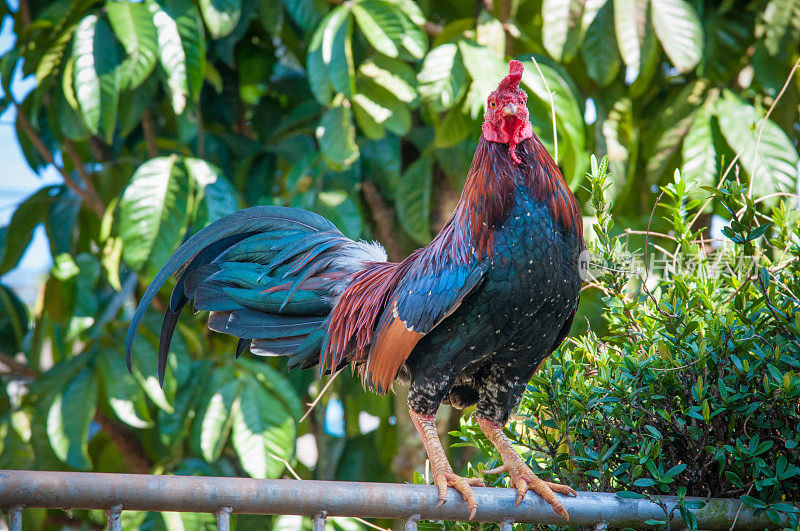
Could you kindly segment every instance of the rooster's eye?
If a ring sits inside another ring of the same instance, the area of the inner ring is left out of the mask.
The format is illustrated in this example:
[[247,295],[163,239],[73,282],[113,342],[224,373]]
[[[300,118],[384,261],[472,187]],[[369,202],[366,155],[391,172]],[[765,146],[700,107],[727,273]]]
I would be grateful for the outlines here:
[[495,106],[496,108],[496,102],[494,101],[490,101],[489,103],[490,107],[494,108]]

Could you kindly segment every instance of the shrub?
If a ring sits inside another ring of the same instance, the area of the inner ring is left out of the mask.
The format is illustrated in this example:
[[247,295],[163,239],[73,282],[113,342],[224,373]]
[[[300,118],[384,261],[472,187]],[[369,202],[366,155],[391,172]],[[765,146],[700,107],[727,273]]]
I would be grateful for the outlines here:
[[[596,221],[590,247],[597,274],[586,286],[602,291],[607,330],[590,330],[567,341],[533,377],[508,430],[536,471],[581,489],[600,491],[627,491],[632,498],[659,494],[740,498],[745,506],[765,511],[776,524],[782,514],[796,528],[798,516],[789,501],[800,499],[800,340],[800,314],[797,295],[800,291],[800,215],[782,200],[767,215],[758,212],[745,187],[733,176],[725,178],[718,188],[704,188],[709,200],[701,204],[700,191],[676,172],[673,182],[664,187],[657,208],[671,228],[664,246],[649,243],[648,266],[667,258],[674,271],[646,271],[641,278],[620,273],[636,265],[624,244],[624,235],[613,236],[605,190],[609,185],[604,162],[599,168],[594,160],[590,182]],[[716,249],[697,226],[698,215],[709,203],[723,206],[733,220]],[[457,436],[495,456],[472,420],[465,417]],[[681,512],[690,528],[697,527],[683,504]]]

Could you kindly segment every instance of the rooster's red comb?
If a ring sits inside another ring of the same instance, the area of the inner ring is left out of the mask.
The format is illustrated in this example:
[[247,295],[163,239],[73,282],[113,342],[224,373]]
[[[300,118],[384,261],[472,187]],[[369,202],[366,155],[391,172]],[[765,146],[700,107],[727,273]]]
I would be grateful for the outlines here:
[[499,83],[497,90],[500,91],[513,91],[517,90],[524,70],[523,64],[519,61],[513,59],[509,64],[510,73]]

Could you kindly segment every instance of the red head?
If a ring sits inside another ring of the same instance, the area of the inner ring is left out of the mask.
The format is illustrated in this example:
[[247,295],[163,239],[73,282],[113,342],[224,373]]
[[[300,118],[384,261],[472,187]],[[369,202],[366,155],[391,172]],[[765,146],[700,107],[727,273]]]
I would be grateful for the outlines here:
[[497,89],[490,94],[488,98],[482,129],[484,137],[489,141],[508,144],[511,158],[518,165],[521,161],[515,153],[515,146],[524,140],[532,137],[533,133],[526,104],[528,95],[518,87],[524,69],[521,62],[514,60],[509,62],[510,73],[500,83]]

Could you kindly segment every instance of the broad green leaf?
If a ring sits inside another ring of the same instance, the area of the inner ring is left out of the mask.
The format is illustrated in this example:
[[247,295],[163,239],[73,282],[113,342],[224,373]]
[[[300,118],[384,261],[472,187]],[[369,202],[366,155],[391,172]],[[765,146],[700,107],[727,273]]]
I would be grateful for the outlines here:
[[542,41],[546,50],[551,57],[560,62],[569,62],[576,52],[581,44],[579,38],[580,25],[579,21],[583,10],[585,0],[543,0],[542,7],[543,24],[542,29]]
[[[795,192],[798,182],[798,166],[800,162],[796,148],[780,127],[770,120],[766,120],[753,106],[726,90],[723,96],[717,101],[715,112],[722,133],[731,148],[735,152],[741,151],[739,163],[750,176],[755,194],[761,196],[776,192]],[[758,141],[758,153],[755,152]],[[761,135],[759,143],[757,137]]]
[[73,24],[62,31],[61,35],[56,39],[42,56],[37,65],[35,74],[39,85],[49,76],[58,71],[64,55],[76,29],[77,25]]
[[192,372],[189,382],[181,387],[180,392],[176,394],[173,413],[169,413],[159,409],[157,426],[159,439],[166,447],[171,448],[179,445],[189,432],[189,428],[201,406],[198,402],[205,392],[213,369],[214,368],[210,360],[201,360],[192,363]]
[[463,58],[464,64],[472,79],[469,91],[467,103],[472,118],[478,118],[485,105],[487,97],[497,86],[500,80],[508,74],[508,66],[504,60],[493,53],[490,49],[468,40],[462,40],[457,44]]
[[205,399],[207,405],[200,420],[200,446],[204,459],[209,462],[218,460],[227,439],[232,423],[232,415],[238,407],[235,403],[238,397],[240,382],[236,379],[230,379],[229,375],[233,371],[218,371],[212,377],[209,389]]
[[166,74],[166,83],[171,96],[171,103],[176,114],[182,114],[189,98],[193,101],[198,99],[203,80],[205,65],[205,39],[199,13],[191,0],[146,0],[157,30],[158,40],[158,54],[159,62]]
[[[586,145],[585,125],[577,91],[568,74],[564,68],[552,63],[550,59],[537,56],[539,70],[532,62],[523,61],[525,69],[521,83],[529,88],[539,101],[529,99],[529,107],[539,109],[531,113],[536,130],[539,120],[546,121],[546,126],[542,125],[541,136],[546,139],[552,137],[552,105],[555,106],[557,129],[564,137],[559,144],[559,156],[558,163],[564,165],[564,174],[570,187],[574,187],[584,176],[586,158],[583,153]],[[565,160],[572,160],[570,165],[563,164]],[[551,93],[553,102],[551,107],[550,98]],[[542,77],[547,83],[546,87]]]
[[232,442],[242,466],[250,476],[257,478],[279,478],[285,466],[279,459],[289,461],[294,453],[295,425],[291,416],[282,403],[268,393],[251,375],[244,377],[240,399],[233,416]]
[[169,364],[167,367],[164,388],[159,383],[157,373],[157,351],[153,342],[158,340],[154,337],[148,337],[147,331],[142,330],[135,340],[132,350],[132,363],[133,375],[149,399],[162,410],[172,414],[174,410],[166,391],[174,390],[174,385],[171,390],[169,384],[172,374]]
[[366,137],[375,140],[383,138],[386,133],[383,124],[391,115],[391,111],[387,108],[372,100],[360,92],[353,97],[353,108],[355,117],[360,129]]
[[119,60],[116,41],[111,30],[106,22],[94,15],[88,15],[82,19],[77,28],[73,45],[74,75],[73,79],[75,94],[84,123],[93,134],[102,136],[108,144],[112,141],[116,124],[117,106],[119,100],[120,80]]
[[449,111],[442,121],[434,124],[435,132],[435,144],[437,148],[446,148],[457,144],[470,135],[475,122],[459,108],[455,107]]
[[58,458],[75,468],[81,470],[87,470],[91,468],[91,464],[88,453],[88,437],[89,427],[94,416],[97,403],[97,378],[94,371],[90,368],[85,368],[60,392],[56,395],[49,409],[47,417],[47,435],[52,448]]
[[178,246],[184,234],[189,214],[187,210],[191,185],[189,178],[183,165],[175,155],[168,157],[157,157],[146,162],[137,169],[125,190],[119,205],[119,234],[123,243],[123,259],[133,268],[138,271],[143,270],[148,263],[159,268]]
[[195,158],[186,158],[183,162],[190,177],[196,185],[198,189],[200,212],[205,223],[209,223],[238,210],[237,193],[231,184],[222,174],[219,168],[201,159]]
[[352,10],[359,27],[373,47],[382,54],[394,58],[398,56],[404,35],[403,16],[392,4],[379,0],[362,0],[354,5]]
[[478,17],[477,24],[475,30],[475,39],[477,43],[490,49],[500,57],[505,57],[506,38],[506,34],[502,23],[487,10],[482,10]]
[[642,48],[644,43],[645,31],[647,20],[647,12],[649,0],[613,0],[614,24],[617,42],[624,63],[638,73],[641,69],[643,57]]
[[229,35],[237,25],[242,14],[242,4],[241,0],[199,0],[200,11],[212,37],[216,39]]
[[326,16],[315,32],[310,44],[307,59],[308,78],[310,87],[316,98],[321,104],[330,105],[333,92],[339,92],[348,96],[354,93],[355,75],[352,53],[351,41],[352,37],[352,19],[349,6],[339,6]]
[[429,103],[435,112],[441,112],[451,108],[468,87],[466,72],[458,46],[452,43],[447,43],[434,48],[426,55],[417,78],[419,85],[418,90],[422,99]]
[[798,39],[800,35],[800,0],[770,0],[764,11],[764,43],[770,55],[777,55],[786,49],[796,48]]
[[687,85],[671,100],[662,106],[662,111],[655,119],[649,129],[650,135],[644,145],[648,148],[647,157],[647,176],[651,183],[658,182],[670,161],[680,147],[693,122],[695,114],[705,100],[708,84],[706,80],[699,80]]
[[58,194],[59,186],[48,186],[39,190],[27,198],[18,205],[7,227],[6,237],[0,250],[0,274],[6,273],[17,265],[31,242],[35,228],[46,221],[54,196]]
[[158,49],[158,35],[150,12],[144,2],[133,2],[126,0],[112,0],[107,2],[105,7],[112,28],[117,37],[124,46],[127,56],[121,67],[121,84],[123,89],[130,90],[137,88],[147,79],[154,69],[157,61]]
[[617,44],[612,31],[613,27],[613,7],[610,1],[602,7],[588,27],[581,50],[581,54],[587,69],[588,75],[602,87],[612,82],[618,74],[621,62],[617,48]]
[[703,52],[703,31],[701,22],[694,8],[685,0],[656,0],[651,3],[651,19],[656,34],[672,64],[681,72],[685,73],[693,70],[700,60]]
[[344,100],[337,105],[325,111],[316,130],[316,134],[322,153],[329,165],[335,169],[342,169],[349,166],[358,159],[359,154],[358,147],[355,141],[355,130],[352,120],[352,113],[348,101]]
[[363,176],[377,184],[382,195],[394,199],[400,177],[401,169],[400,142],[398,136],[388,135],[377,141],[360,143],[360,162]]
[[104,386],[105,396],[114,412],[121,421],[135,428],[150,428],[153,424],[144,396],[144,392],[133,375],[126,371],[122,357],[116,352],[105,350],[100,353],[97,359],[98,367]]
[[344,235],[352,239],[357,239],[361,236],[362,230],[362,222],[361,215],[355,202],[345,192],[339,191],[326,191],[317,193],[317,200],[314,210],[334,223]]
[[717,177],[716,150],[714,144],[711,117],[706,109],[701,107],[695,114],[691,125],[683,141],[682,153],[683,165],[683,173],[686,180],[697,180],[701,185],[715,186]]
[[283,2],[291,18],[303,29],[309,31],[317,27],[328,11],[328,4],[323,0],[293,0],[295,1]]
[[354,96],[353,101],[356,105],[356,109],[368,114],[375,123],[398,135],[408,134],[411,124],[411,116],[407,105],[398,101],[386,90],[368,81],[361,83],[358,93]]
[[296,391],[283,372],[278,371],[265,363],[244,357],[237,359],[237,364],[248,370],[269,393],[281,400],[290,413],[295,419],[299,419],[302,415],[303,411],[303,405]]
[[13,291],[0,283],[0,350],[6,353],[15,354],[21,350],[24,337],[28,331],[29,325],[28,311],[24,304]]
[[423,156],[409,166],[399,181],[396,200],[397,214],[401,225],[408,234],[418,243],[424,245],[430,242],[430,208],[432,181],[432,159],[428,156]]

